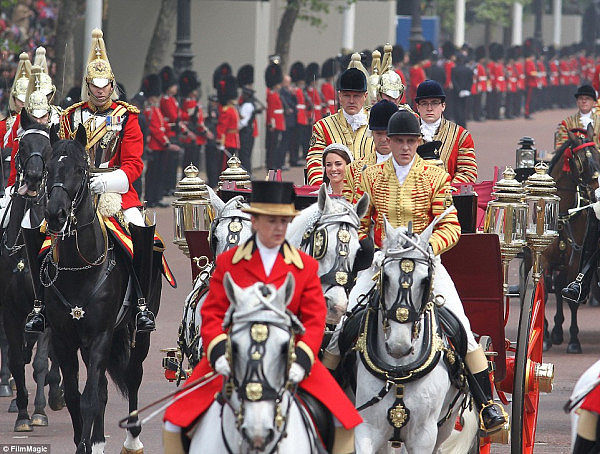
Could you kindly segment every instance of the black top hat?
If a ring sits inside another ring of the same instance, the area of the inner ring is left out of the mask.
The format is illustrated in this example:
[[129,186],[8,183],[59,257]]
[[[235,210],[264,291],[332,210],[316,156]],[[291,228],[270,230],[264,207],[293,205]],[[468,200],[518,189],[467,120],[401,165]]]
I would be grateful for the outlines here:
[[159,97],[161,93],[161,82],[160,77],[156,74],[149,74],[143,79],[141,89],[145,96],[146,97],[152,96]]
[[417,93],[414,101],[418,103],[422,99],[434,98],[438,98],[445,102],[446,96],[441,85],[437,81],[433,80],[426,80],[417,86]]
[[283,76],[282,70],[280,65],[273,63],[268,65],[265,71],[265,83],[267,88],[271,88],[278,84],[282,82]]
[[224,62],[224,63],[220,64],[215,70],[213,74],[213,88],[217,90],[218,83],[220,79],[227,75],[232,75],[232,69],[230,65],[228,63]]
[[381,100],[371,107],[370,111],[369,120],[369,129],[373,131],[378,131],[387,130],[388,123],[393,114],[397,112],[398,108],[396,104],[391,102],[387,100]]
[[390,117],[387,129],[387,136],[400,135],[408,135],[421,136],[420,121],[414,113],[401,109]]
[[237,75],[237,80],[240,87],[248,85],[252,85],[254,82],[254,70],[253,65],[247,64],[239,68]]
[[439,159],[439,155],[435,152],[441,148],[442,142],[440,141],[433,141],[431,142],[426,142],[418,146],[417,151],[420,157],[426,160],[430,160]]
[[220,79],[217,85],[217,93],[218,99],[220,104],[224,105],[232,100],[237,99],[238,95],[237,86],[237,82],[235,77],[231,75],[227,75]]
[[161,89],[164,94],[169,87],[173,86],[178,84],[175,74],[173,70],[170,66],[165,66],[160,70],[159,75],[161,82]]
[[295,193],[293,183],[289,182],[264,181],[256,180],[252,182],[252,190],[249,208],[243,208],[242,211],[253,214],[265,215],[290,216],[295,216],[299,213],[294,207]]
[[367,92],[367,82],[365,74],[357,68],[350,68],[342,72],[338,79],[337,90],[344,91]]
[[190,70],[186,70],[181,73],[179,80],[180,88],[180,92],[181,96],[185,97],[189,95],[193,91],[197,89],[200,85],[200,83],[197,79],[196,73]]
[[305,81],[306,77],[306,71],[304,66],[302,62],[298,61],[291,65],[290,71],[290,75],[292,82]]
[[320,78],[319,71],[319,67],[318,63],[314,62],[311,62],[313,63],[309,63],[306,67],[306,70],[305,79],[308,85],[309,84],[315,82]]
[[324,78],[329,78],[334,76],[336,72],[336,63],[334,59],[332,58],[328,58],[323,64],[321,70],[321,77]]
[[582,85],[578,87],[576,93],[574,94],[575,98],[577,98],[581,96],[587,96],[592,98],[596,101],[597,97],[596,93],[594,89],[591,85]]

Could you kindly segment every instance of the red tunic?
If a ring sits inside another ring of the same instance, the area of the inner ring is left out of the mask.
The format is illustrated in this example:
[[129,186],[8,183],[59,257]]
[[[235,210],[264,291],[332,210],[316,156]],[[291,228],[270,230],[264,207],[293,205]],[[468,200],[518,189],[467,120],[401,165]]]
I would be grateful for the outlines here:
[[295,93],[297,104],[296,106],[297,110],[297,124],[302,125],[309,125],[308,121],[306,108],[307,108],[302,88],[296,86]]
[[149,127],[148,148],[153,151],[161,151],[165,149],[169,142],[169,138],[166,133],[167,125],[160,109],[157,105],[150,105],[145,108],[144,114],[148,122]]
[[506,78],[506,73],[504,64],[500,62],[496,62],[494,69],[494,89],[500,93],[506,92],[507,85]]
[[[322,402],[348,430],[362,422],[360,415],[330,374],[317,358],[324,332],[326,308],[319,279],[317,275],[318,263],[310,256],[298,251],[304,266],[301,270],[293,264],[285,264],[283,253],[279,253],[269,277],[265,275],[260,253],[255,249],[249,258],[243,258],[233,265],[232,260],[238,247],[218,255],[216,262],[216,268],[211,280],[209,293],[201,309],[202,322],[201,331],[203,345],[208,346],[207,351],[187,382],[203,376],[212,370],[206,354],[211,355],[212,340],[216,346],[223,342],[219,337],[223,338],[225,333],[222,328],[223,319],[229,304],[223,285],[224,272],[229,272],[238,286],[247,287],[259,281],[279,287],[284,283],[288,273],[292,273],[295,279],[294,295],[287,308],[299,317],[305,328],[305,334],[296,337],[296,345],[302,343],[312,351],[315,360],[309,375],[298,385]],[[198,390],[175,402],[166,410],[164,419],[181,427],[188,427],[209,408],[213,402],[215,394],[222,388],[222,378],[219,377]]]
[[568,61],[570,72],[571,78],[571,82],[570,82],[572,85],[579,86],[581,78],[580,75],[580,70],[579,65],[577,60],[574,56]]
[[17,172],[15,162],[15,156],[18,150],[18,143],[16,139],[18,135],[18,130],[20,126],[20,114],[16,114],[15,120],[8,135],[6,143],[6,148],[11,149],[10,174],[6,186],[11,186],[15,184]]
[[582,403],[580,408],[600,415],[600,385],[597,385],[584,399]]
[[471,90],[472,94],[481,94],[486,92],[487,90],[488,79],[484,65],[479,63],[475,66],[474,77],[474,83]]
[[4,137],[6,133],[6,126],[7,118],[9,117],[7,117],[0,121],[0,147],[4,147],[3,140],[4,142]]
[[235,106],[231,105],[227,105],[220,108],[219,119],[216,128],[217,137],[216,139],[218,143],[223,144],[226,148],[233,149],[240,149],[239,126],[239,114]]
[[444,86],[445,89],[448,90],[451,88],[451,82],[452,84],[451,75],[452,70],[455,66],[455,63],[451,60],[446,60],[444,63],[444,68],[446,76],[446,82]]
[[409,75],[410,78],[409,95],[411,102],[414,102],[416,96],[417,90],[418,85],[422,83],[422,82],[426,80],[426,76],[425,71],[421,65],[414,65],[410,68]]
[[493,61],[489,61],[486,68],[486,71],[488,75],[488,80],[487,87],[487,91],[496,90],[496,63]]
[[546,68],[543,61],[541,59],[537,61],[538,75],[538,86],[545,87],[548,85],[547,75],[546,72]]
[[593,88],[597,91],[595,92],[600,92],[600,64],[598,64],[597,66],[596,64],[594,75],[592,81]]
[[[182,101],[181,116],[181,120],[180,124],[182,132],[187,131],[187,134],[183,134],[181,139],[182,143],[195,143],[199,145],[205,144],[206,140],[205,136],[201,134],[204,130],[203,127],[204,121],[202,107],[197,99],[188,97]],[[192,117],[196,116],[195,124],[191,124]]]
[[176,129],[177,123],[180,117],[180,109],[177,101],[174,96],[169,96],[163,95],[160,100],[160,108],[163,115],[168,125],[167,135],[170,137],[174,137],[176,134]]
[[334,87],[330,82],[324,82],[321,87],[321,91],[323,96],[323,101],[326,105],[323,110],[323,116],[335,114],[337,112],[336,105],[336,95]]
[[311,86],[306,89],[308,95],[310,100],[310,110],[307,110],[308,118],[310,122],[309,124],[314,124],[322,118],[322,112],[321,105],[322,101],[318,90]]
[[516,71],[515,63],[506,65],[507,90],[507,92],[514,93],[517,91],[518,85],[518,75]]
[[[108,110],[109,111],[116,109],[119,105],[127,107],[123,114],[123,126],[120,132],[115,154],[108,164],[109,167],[117,167],[124,171],[127,176],[129,183],[129,188],[128,192],[122,195],[122,209],[125,210],[132,207],[139,207],[141,204],[137,193],[131,184],[138,179],[142,173],[143,167],[142,155],[143,151],[143,137],[138,120],[138,109],[125,103],[119,101],[112,103]],[[77,124],[81,123],[82,113],[87,110],[89,111],[87,102],[75,104],[66,109],[60,119],[60,137],[64,139],[73,139],[77,130],[73,128],[75,118],[77,118]]]
[[276,130],[285,131],[285,121],[282,102],[278,92],[267,88],[267,103],[266,122],[268,127],[270,126]]
[[525,88],[525,76],[523,63],[519,61],[515,61],[515,70],[517,74],[518,78],[518,90],[524,90]]
[[525,67],[526,87],[538,87],[538,81],[536,64],[532,58],[528,58],[525,62]]
[[552,86],[558,86],[559,84],[559,69],[557,60],[553,59],[549,62],[549,69],[550,73],[549,76],[549,84]]
[[565,86],[570,84],[570,69],[568,61],[565,59],[561,59],[559,64],[560,80],[560,85]]

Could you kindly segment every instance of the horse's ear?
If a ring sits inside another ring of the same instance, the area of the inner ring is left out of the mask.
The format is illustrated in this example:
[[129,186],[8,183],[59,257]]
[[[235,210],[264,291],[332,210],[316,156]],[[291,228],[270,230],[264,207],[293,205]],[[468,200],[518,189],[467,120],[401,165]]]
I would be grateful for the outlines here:
[[52,124],[49,131],[50,141],[51,145],[53,145],[60,140],[58,133],[59,124]]
[[368,193],[364,193],[362,197],[360,198],[355,207],[356,212],[360,220],[366,213],[368,209],[370,200],[369,194]]
[[318,194],[318,208],[320,212],[324,212],[326,211],[326,207],[330,200],[329,196],[327,192],[327,187],[325,183],[323,183],[320,188]]
[[580,143],[576,135],[574,134],[569,130],[570,131],[567,131],[568,136],[571,143],[576,145]]
[[21,110],[20,117],[20,124],[21,128],[25,129],[33,123],[33,122],[24,106]]
[[78,142],[85,148],[87,144],[87,135],[85,129],[85,127],[81,124],[80,123],[76,131],[75,140]]
[[237,303],[236,293],[239,287],[233,280],[231,276],[230,272],[226,272],[223,278],[223,285],[228,299],[231,305],[236,305]]
[[286,279],[282,287],[284,289],[285,293],[285,306],[287,306],[291,301],[294,295],[295,287],[295,280],[293,274],[290,272],[288,272]]
[[215,210],[215,217],[221,216],[220,215],[225,205],[225,203],[214,191],[214,190],[207,185],[207,189],[209,194],[209,198],[212,206]]

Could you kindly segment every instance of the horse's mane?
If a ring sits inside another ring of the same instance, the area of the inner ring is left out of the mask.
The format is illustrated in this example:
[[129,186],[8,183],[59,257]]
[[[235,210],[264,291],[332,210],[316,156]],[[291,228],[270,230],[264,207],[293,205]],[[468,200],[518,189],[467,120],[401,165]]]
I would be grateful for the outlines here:
[[79,142],[75,140],[70,140],[64,139],[54,143],[52,153],[52,159],[62,156],[73,157],[79,160],[85,160],[85,150],[83,146]]
[[37,130],[41,130],[47,132],[49,132],[49,128],[50,129],[48,125],[44,125],[40,123],[34,121],[25,127],[22,127],[22,124],[21,126],[24,131],[29,130],[33,130],[33,129]]
[[560,159],[563,155],[565,151],[570,145],[570,140],[568,140],[560,146],[555,152],[549,164],[548,174],[552,173],[554,166],[558,163]]

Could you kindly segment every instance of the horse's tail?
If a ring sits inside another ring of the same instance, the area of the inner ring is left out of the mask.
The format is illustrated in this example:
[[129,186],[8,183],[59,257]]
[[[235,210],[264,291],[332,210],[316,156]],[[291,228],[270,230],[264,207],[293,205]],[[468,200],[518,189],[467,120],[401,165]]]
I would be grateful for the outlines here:
[[127,373],[127,368],[130,356],[130,340],[129,331],[126,324],[124,327],[116,329],[113,334],[111,348],[107,370],[112,380],[124,398],[128,398]]

